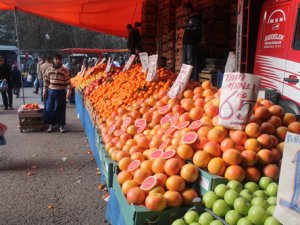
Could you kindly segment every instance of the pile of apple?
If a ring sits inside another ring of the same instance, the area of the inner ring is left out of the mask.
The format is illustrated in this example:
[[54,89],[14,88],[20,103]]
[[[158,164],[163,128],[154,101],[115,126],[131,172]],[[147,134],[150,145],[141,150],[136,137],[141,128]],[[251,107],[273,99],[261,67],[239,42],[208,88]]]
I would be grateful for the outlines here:
[[243,186],[239,181],[230,181],[227,185],[223,184],[216,186],[214,191],[207,192],[203,197],[203,202],[204,206],[212,211],[214,215],[208,212],[203,213],[199,215],[195,212],[189,212],[181,219],[176,220],[172,225],[182,225],[186,224],[199,225],[213,225],[224,224],[220,221],[216,222],[216,216],[222,218],[228,225],[279,225],[280,223],[272,216],[276,205],[276,199],[278,187],[277,183],[272,181],[269,177],[262,177],[257,184],[253,182],[248,182]]

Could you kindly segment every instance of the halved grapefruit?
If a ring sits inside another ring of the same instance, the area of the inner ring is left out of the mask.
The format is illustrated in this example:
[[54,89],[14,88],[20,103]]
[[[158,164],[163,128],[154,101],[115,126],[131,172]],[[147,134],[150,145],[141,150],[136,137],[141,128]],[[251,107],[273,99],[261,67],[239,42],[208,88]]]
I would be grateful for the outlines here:
[[161,158],[163,154],[164,153],[162,149],[158,149],[153,151],[152,151],[150,155],[151,159],[154,159]]
[[178,129],[174,126],[171,127],[165,131],[165,135],[170,135],[171,134],[176,130]]
[[180,115],[178,112],[176,113],[171,117],[170,122],[173,126],[178,120]]
[[108,133],[111,134],[115,131],[116,127],[114,124],[113,125],[112,124],[108,130]]
[[176,152],[175,150],[171,150],[164,152],[162,156],[162,158],[166,159],[166,160],[171,158],[175,156]]
[[170,116],[168,115],[164,116],[160,121],[160,124],[163,125],[167,124],[170,120]]
[[153,189],[157,184],[157,178],[153,176],[150,176],[146,178],[141,185],[140,188],[145,191],[149,191]]
[[141,118],[139,118],[135,120],[135,126],[138,127],[144,126],[145,123],[146,125],[146,120]]
[[179,131],[180,130],[187,127],[190,123],[189,121],[184,121],[182,122],[177,124],[176,127]]
[[168,138],[164,141],[163,142],[159,147],[159,149],[160,149],[164,150],[168,145],[170,143],[170,139]]
[[165,115],[166,114],[171,110],[171,106],[170,105],[166,105],[162,107],[158,110],[159,114]]
[[190,125],[189,128],[195,130],[197,130],[202,126],[203,122],[204,121],[199,120],[195,120],[197,121],[193,121]]
[[135,160],[131,162],[128,166],[127,171],[132,172],[132,173],[136,171],[140,166],[140,161],[139,160]]
[[138,129],[137,132],[138,134],[143,132],[147,126],[146,122],[145,124],[141,125]]
[[119,130],[115,130],[114,135],[117,137],[122,135],[125,131],[124,129],[117,129]]
[[126,128],[130,125],[132,118],[130,117],[126,117],[123,121],[122,127]]
[[190,144],[194,143],[197,139],[197,133],[195,132],[189,132],[185,134],[184,134],[181,141],[182,141],[182,143],[186,144]]

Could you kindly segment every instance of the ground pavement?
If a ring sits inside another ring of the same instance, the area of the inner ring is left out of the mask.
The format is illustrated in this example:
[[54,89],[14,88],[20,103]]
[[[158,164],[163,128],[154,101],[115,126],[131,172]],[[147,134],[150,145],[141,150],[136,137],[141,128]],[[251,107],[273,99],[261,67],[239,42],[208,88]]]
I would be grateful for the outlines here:
[[[80,122],[76,117],[75,106],[68,105],[67,110],[67,126],[68,132],[64,134],[57,132],[52,133],[40,132],[28,132],[20,133],[18,126],[17,110],[9,111],[5,111],[0,106],[0,122],[4,122],[9,128],[5,136],[7,143],[5,146],[0,146],[0,225],[64,225],[68,224],[73,225],[95,225],[104,224],[105,206],[106,202],[102,199],[105,193],[98,190],[99,180],[99,175],[97,175],[96,164],[87,145],[87,140]],[[32,92],[33,88],[25,88],[26,103],[40,102],[40,97]],[[16,99],[14,96],[14,108],[18,108],[22,103],[22,99]]]

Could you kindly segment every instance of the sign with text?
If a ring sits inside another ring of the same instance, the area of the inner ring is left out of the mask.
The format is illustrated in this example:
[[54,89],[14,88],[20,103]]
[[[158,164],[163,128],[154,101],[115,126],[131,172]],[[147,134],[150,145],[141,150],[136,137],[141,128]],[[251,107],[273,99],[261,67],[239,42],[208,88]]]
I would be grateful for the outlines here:
[[99,58],[98,61],[96,62],[96,66],[98,63],[97,62],[99,62],[100,66],[102,64],[105,62],[106,58],[103,57],[100,62],[99,61]]
[[286,135],[282,160],[280,174],[279,184],[277,196],[277,204],[273,216],[283,224],[294,225],[298,225],[300,220],[300,135],[288,132]]
[[133,54],[132,54],[129,59],[126,63],[123,69],[123,71],[130,69],[134,61],[136,56]]
[[157,75],[156,71],[157,73],[157,67],[158,55],[156,54],[154,55],[152,55],[149,57],[148,70],[146,81],[156,81],[158,79]]
[[183,63],[180,72],[172,86],[169,91],[168,94],[169,97],[174,99],[175,98],[180,98],[185,90],[190,77],[191,73],[193,69],[193,66],[184,64]]
[[251,74],[241,73],[225,73],[224,75],[221,92],[219,111],[219,124],[225,127],[233,129],[243,129],[246,125],[252,114],[257,99],[260,83],[260,78],[256,76]]
[[147,71],[148,67],[148,63],[149,57],[147,52],[142,52],[140,53],[139,54],[140,59],[142,66],[142,71],[143,73]]
[[110,57],[108,58],[110,59],[108,59],[105,71],[106,73],[109,72],[110,72],[112,64],[113,59]]

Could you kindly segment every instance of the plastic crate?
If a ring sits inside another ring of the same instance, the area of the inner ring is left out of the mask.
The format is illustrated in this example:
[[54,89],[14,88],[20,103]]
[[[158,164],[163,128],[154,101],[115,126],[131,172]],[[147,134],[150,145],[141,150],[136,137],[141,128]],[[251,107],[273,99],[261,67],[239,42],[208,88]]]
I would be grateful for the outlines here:
[[100,168],[101,173],[104,175],[104,179],[107,187],[109,188],[113,187],[113,176],[115,168],[117,165],[117,163],[112,160],[111,159],[106,152],[103,145],[103,148],[100,148],[98,149],[99,153],[101,167]]
[[128,203],[122,191],[120,186],[117,181],[117,176],[115,172],[114,177],[113,188],[115,192],[120,208],[121,214],[124,219],[125,225],[148,225],[152,224],[159,225],[165,225],[172,224],[172,222],[178,218],[183,216],[190,207],[175,207],[167,208],[160,212],[154,212],[149,210],[144,206],[138,206]]
[[258,97],[260,98],[264,98],[262,99],[268,100],[276,104],[278,99],[278,94],[276,89],[260,89],[259,92]]

